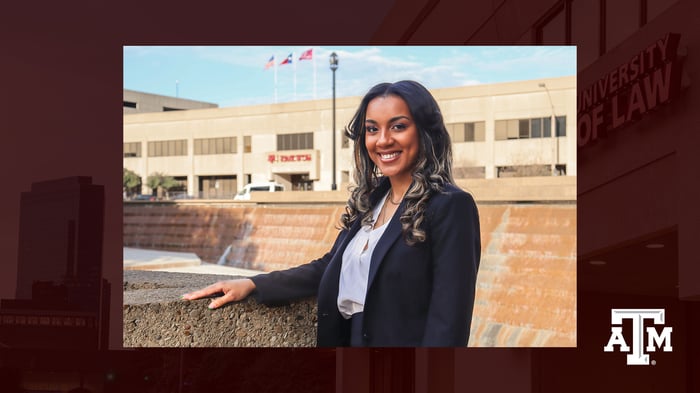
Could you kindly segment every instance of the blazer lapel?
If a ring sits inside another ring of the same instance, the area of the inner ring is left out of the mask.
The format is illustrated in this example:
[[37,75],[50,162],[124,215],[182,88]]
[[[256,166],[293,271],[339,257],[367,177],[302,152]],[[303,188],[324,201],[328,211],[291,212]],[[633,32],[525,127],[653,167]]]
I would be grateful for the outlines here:
[[339,286],[340,275],[342,264],[343,255],[346,248],[351,239],[354,237],[361,227],[360,220],[356,220],[351,227],[329,263],[327,270],[333,284],[332,287],[334,292],[333,299],[337,298]]
[[[326,269],[333,285],[333,299],[338,298],[338,291],[340,280],[340,271],[343,264],[343,255],[351,240],[355,236],[362,226],[361,219],[357,218],[348,231],[340,246],[331,260]],[[389,179],[385,178],[380,181],[378,186],[370,195],[370,205],[374,208],[381,197],[388,191],[390,186]],[[370,275],[372,262],[370,260]],[[390,230],[388,226],[386,230]]]
[[388,224],[388,226],[375,247],[370,263],[370,268],[368,277],[367,292],[370,288],[378,270],[386,254],[392,245],[399,239],[402,232],[401,224],[399,219],[405,208],[404,202],[402,201]]
[[[405,208],[405,203],[402,201],[394,214],[381,238],[374,249],[370,265],[367,288],[369,289],[381,263],[392,244],[401,236],[401,226],[399,218]],[[361,227],[361,223],[358,218],[352,225],[330,263],[328,268],[330,276],[334,284],[335,294],[334,300],[337,296],[343,254],[349,242],[357,233]],[[370,197],[370,202],[373,208],[389,189],[390,185],[388,178],[383,178]]]

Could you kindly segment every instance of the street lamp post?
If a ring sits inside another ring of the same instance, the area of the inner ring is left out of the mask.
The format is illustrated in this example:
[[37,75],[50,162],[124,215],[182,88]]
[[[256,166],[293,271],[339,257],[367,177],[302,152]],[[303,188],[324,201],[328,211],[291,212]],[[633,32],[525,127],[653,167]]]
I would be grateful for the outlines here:
[[335,72],[338,67],[338,57],[336,53],[332,52],[330,56],[330,68],[332,72],[332,140],[332,181],[331,190],[337,190],[336,177],[336,116],[335,87]]
[[551,174],[556,177],[557,171],[556,167],[559,161],[559,143],[557,139],[556,130],[556,116],[553,103],[551,97],[549,90],[545,83],[539,83],[538,86],[545,89],[550,103],[552,114],[550,120],[551,137],[554,142],[554,146],[555,153],[553,157],[554,161],[551,166]]

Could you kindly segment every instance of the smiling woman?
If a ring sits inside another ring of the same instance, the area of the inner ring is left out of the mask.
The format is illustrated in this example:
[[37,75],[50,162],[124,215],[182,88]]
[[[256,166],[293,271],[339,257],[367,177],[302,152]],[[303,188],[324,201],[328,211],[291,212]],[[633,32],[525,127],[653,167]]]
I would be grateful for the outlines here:
[[247,279],[224,281],[183,296],[190,300],[223,292],[223,296],[212,301],[210,309],[253,295],[258,301],[272,305],[317,295],[318,307],[317,345],[325,346],[465,346],[468,342],[481,249],[478,211],[472,196],[453,184],[451,141],[436,101],[424,86],[412,81],[376,84],[364,97],[346,131],[347,136],[354,141],[355,184],[341,220],[341,230],[331,250],[320,259],[291,269],[263,274]]

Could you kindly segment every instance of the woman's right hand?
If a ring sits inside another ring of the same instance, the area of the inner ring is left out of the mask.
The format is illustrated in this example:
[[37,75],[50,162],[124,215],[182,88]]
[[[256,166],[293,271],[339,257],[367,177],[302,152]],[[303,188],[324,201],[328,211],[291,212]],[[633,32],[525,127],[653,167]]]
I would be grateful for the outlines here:
[[247,297],[256,287],[253,281],[247,278],[245,279],[238,279],[222,281],[216,283],[197,291],[192,292],[182,295],[182,298],[186,300],[194,300],[213,295],[219,293],[223,293],[223,296],[216,298],[209,304],[208,308],[214,309],[224,305],[227,303],[241,300]]

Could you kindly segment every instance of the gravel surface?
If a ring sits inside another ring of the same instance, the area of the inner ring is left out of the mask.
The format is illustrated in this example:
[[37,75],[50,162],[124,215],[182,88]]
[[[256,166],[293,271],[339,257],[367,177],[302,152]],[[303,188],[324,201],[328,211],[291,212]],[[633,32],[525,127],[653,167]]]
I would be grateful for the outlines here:
[[220,280],[231,279],[231,276],[143,271],[124,271],[124,308],[123,312],[124,334],[123,347],[314,347],[316,339],[316,299],[309,299],[279,307],[268,307],[249,299],[212,310],[208,310],[209,298],[192,301],[180,300],[182,294],[198,289]]

